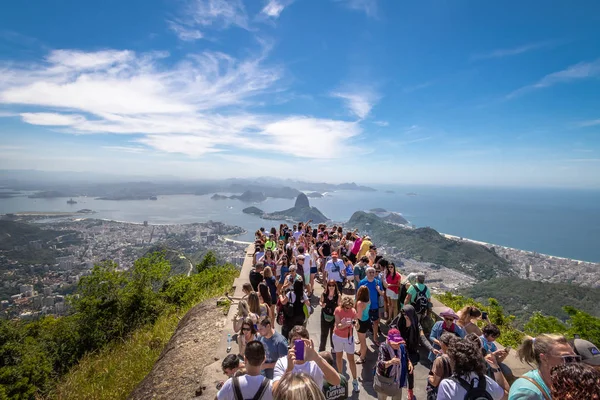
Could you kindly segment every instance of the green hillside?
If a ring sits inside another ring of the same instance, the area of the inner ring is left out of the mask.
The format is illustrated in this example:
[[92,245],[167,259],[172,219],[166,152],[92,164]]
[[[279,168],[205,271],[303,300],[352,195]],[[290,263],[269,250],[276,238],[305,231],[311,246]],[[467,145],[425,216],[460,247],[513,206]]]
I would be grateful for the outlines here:
[[407,257],[448,267],[468,274],[480,279],[488,279],[500,276],[511,276],[515,274],[508,261],[499,256],[492,250],[484,246],[469,242],[459,242],[445,238],[432,228],[404,229],[387,223],[374,214],[360,211],[354,213],[346,225],[351,228],[358,228],[361,232],[369,232],[375,242],[389,247],[394,246]]
[[479,283],[462,291],[461,294],[480,301],[495,297],[509,314],[515,315],[517,325],[522,326],[534,312],[538,311],[545,315],[553,316],[563,321],[569,317],[562,306],[570,306],[588,313],[596,317],[600,317],[600,309],[598,305],[600,301],[600,289],[578,286],[570,284],[545,283],[515,278],[499,278]]

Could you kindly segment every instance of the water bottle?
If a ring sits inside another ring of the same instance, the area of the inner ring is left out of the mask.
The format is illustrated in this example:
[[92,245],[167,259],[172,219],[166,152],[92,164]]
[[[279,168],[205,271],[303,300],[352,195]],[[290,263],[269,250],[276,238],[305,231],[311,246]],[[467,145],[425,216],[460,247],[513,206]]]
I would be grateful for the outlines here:
[[227,341],[227,353],[230,353],[232,348],[231,347],[231,341],[232,339],[231,334],[228,334]]

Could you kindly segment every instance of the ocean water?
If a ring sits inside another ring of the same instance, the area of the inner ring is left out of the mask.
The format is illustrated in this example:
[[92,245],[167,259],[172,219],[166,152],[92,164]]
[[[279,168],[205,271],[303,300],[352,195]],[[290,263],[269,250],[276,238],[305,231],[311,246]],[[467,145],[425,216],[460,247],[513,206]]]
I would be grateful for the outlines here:
[[[339,191],[328,193],[322,198],[309,201],[333,221],[347,221],[355,211],[379,207],[402,213],[411,223],[419,227],[429,226],[441,232],[496,244],[558,256],[590,261],[600,262],[600,191],[582,190],[483,188],[464,187],[398,186],[376,187],[381,190],[374,192]],[[211,220],[242,226],[249,233],[238,238],[242,240],[252,240],[254,231],[260,227],[278,226],[281,221],[267,221],[251,215],[243,214],[241,210],[249,205],[236,200],[211,200],[210,196],[175,195],[171,196],[159,196],[157,201],[107,201],[90,198],[74,198],[79,203],[71,206],[65,202],[69,199],[30,199],[24,196],[0,200],[0,213],[32,211],[75,211],[86,207],[98,212],[91,217],[140,223],[145,220],[154,224],[170,224],[200,222]],[[267,212],[282,210],[293,206],[294,200],[278,199],[268,199],[256,206]],[[384,190],[394,190],[393,194],[385,193]],[[417,193],[409,197],[407,193]]]

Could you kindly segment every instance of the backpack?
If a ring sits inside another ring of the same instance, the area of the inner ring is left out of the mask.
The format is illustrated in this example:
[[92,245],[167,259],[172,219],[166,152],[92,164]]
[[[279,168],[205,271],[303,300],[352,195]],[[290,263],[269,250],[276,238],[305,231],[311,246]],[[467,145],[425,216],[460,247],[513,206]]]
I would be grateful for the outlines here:
[[[293,316],[293,304],[288,296],[289,301],[284,305],[281,301],[278,296],[276,307],[277,314],[276,315],[276,322],[282,327],[285,323],[286,318]],[[284,295],[289,296],[290,290],[288,290]]]
[[410,304],[415,308],[415,312],[419,314],[425,313],[427,311],[429,304],[429,300],[426,294],[428,289],[427,286],[424,286],[423,290],[419,290],[415,284],[416,295],[416,299]]
[[493,397],[487,392],[486,387],[486,379],[484,375],[478,377],[478,381],[477,386],[474,386],[474,379],[469,383],[461,377],[457,376],[453,376],[452,379],[456,381],[461,387],[466,390],[466,394],[463,400],[493,400]]
[[234,376],[232,379],[234,388],[234,400],[261,400],[264,395],[271,380],[264,378],[258,390],[254,396],[250,399],[244,399],[243,395],[242,395],[238,377]]

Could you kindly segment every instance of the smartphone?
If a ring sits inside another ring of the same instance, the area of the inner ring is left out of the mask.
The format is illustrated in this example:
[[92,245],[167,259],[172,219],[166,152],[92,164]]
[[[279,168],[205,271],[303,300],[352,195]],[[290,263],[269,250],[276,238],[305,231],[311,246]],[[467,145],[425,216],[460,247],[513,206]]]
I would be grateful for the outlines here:
[[482,311],[482,318],[483,320],[487,320],[488,318],[488,313],[484,311],[483,313]]
[[304,350],[305,344],[303,340],[295,340],[294,342],[295,356],[296,360],[300,361],[304,361]]

